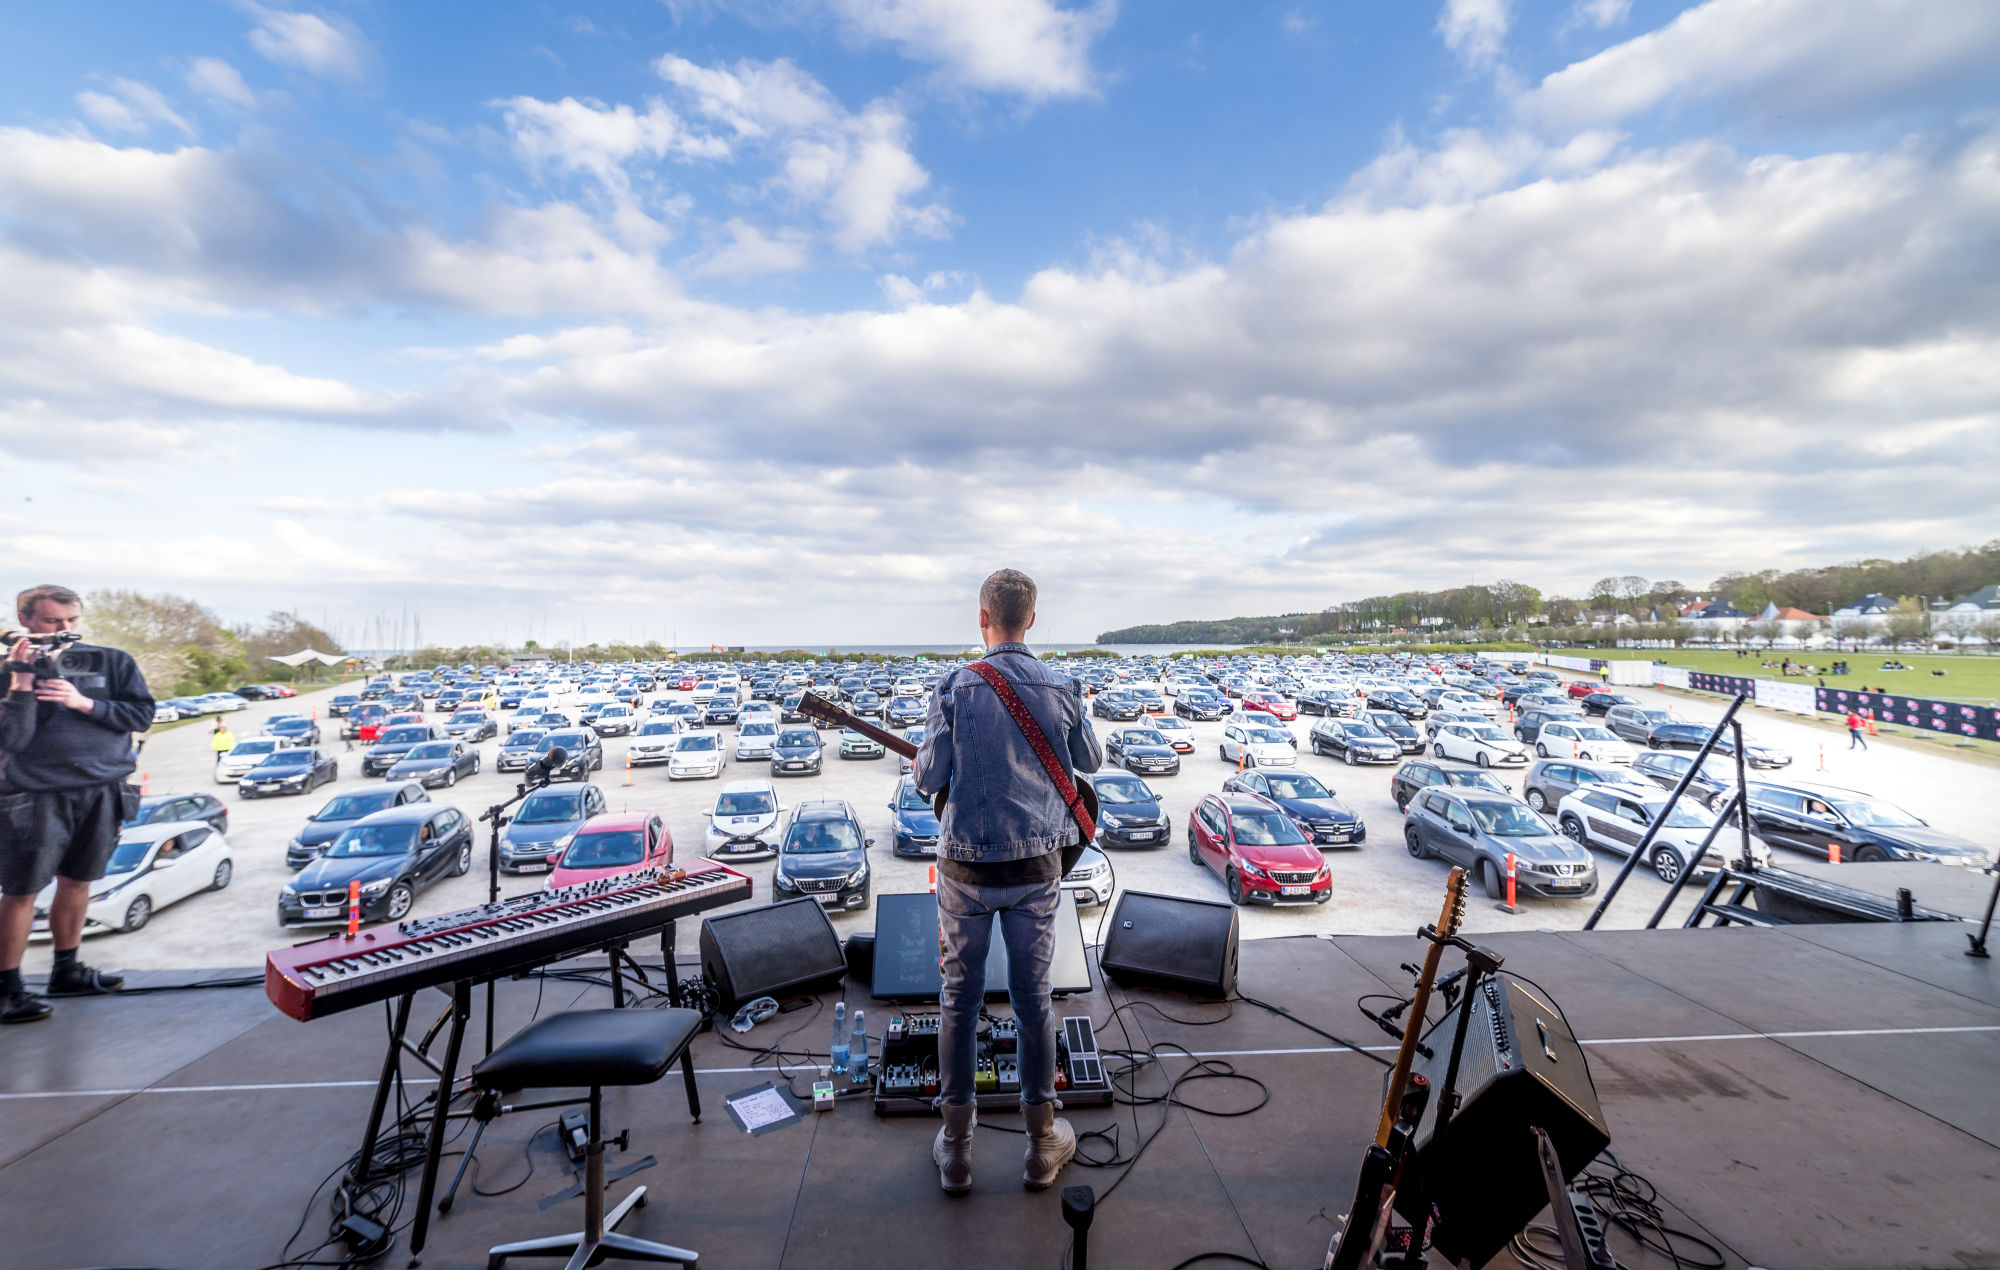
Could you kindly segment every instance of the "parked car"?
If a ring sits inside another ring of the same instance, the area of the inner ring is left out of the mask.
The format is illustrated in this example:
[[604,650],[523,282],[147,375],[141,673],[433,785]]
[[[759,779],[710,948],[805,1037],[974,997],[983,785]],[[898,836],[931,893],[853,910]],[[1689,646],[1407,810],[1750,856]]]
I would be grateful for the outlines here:
[[601,737],[630,735],[639,720],[638,712],[631,706],[621,703],[615,703],[603,707],[589,722],[594,731]]
[[1080,908],[1108,903],[1115,888],[1115,876],[1109,861],[1105,854],[1095,846],[1085,845],[1075,867],[1060,880],[1062,888],[1073,895]]
[[357,693],[344,693],[334,695],[328,700],[326,708],[329,717],[338,718],[345,717],[353,707],[361,703],[362,698]]
[[[787,693],[782,699],[780,710],[781,723],[803,723],[807,720],[801,708],[804,692]],[[656,706],[661,703],[655,701]]]
[[885,749],[879,742],[851,729],[842,729],[838,752],[840,759],[871,759],[884,757]]
[[677,737],[669,756],[667,776],[671,780],[720,778],[725,760],[720,737],[706,732],[690,732]]
[[1426,788],[1410,805],[1405,827],[1406,849],[1417,859],[1439,857],[1467,869],[1482,882],[1489,897],[1498,900],[1505,897],[1507,858],[1514,858],[1519,896],[1572,899],[1593,894],[1600,883],[1595,863],[1588,849],[1556,832],[1526,804],[1514,798],[1480,791],[1457,790],[1443,785]]
[[262,730],[263,736],[280,738],[294,745],[318,745],[321,739],[321,732],[317,723],[309,717],[301,715],[282,715],[267,720]]
[[1475,725],[1453,723],[1439,729],[1432,739],[1433,756],[1472,762],[1478,767],[1525,768],[1528,762],[1527,750],[1520,744],[1510,740],[1496,727],[1489,724]]
[[1230,793],[1204,796],[1190,815],[1188,836],[1191,861],[1218,874],[1231,901],[1238,905],[1293,901],[1324,904],[1332,897],[1332,877],[1319,853],[1288,814],[1264,798],[1246,793]]
[[1448,765],[1429,759],[1414,759],[1407,762],[1392,775],[1390,793],[1399,811],[1407,812],[1409,805],[1422,789],[1432,786],[1443,786],[1512,796],[1512,790],[1489,770]]
[[1403,754],[1423,753],[1426,742],[1418,728],[1397,712],[1384,710],[1370,710],[1366,712],[1366,720],[1373,725],[1377,731],[1395,741]]
[[[173,821],[123,828],[101,878],[90,883],[82,933],[130,932],[142,929],[156,912],[200,892],[226,889],[233,875],[233,853],[223,834],[205,822]],[[38,935],[50,933],[48,911],[54,900],[57,883],[52,880],[36,897],[30,933]]]
[[377,740],[377,732],[368,729],[378,729],[391,712],[378,701],[364,701],[351,709],[342,719],[341,735],[344,740]]
[[1146,724],[1164,738],[1177,755],[1192,754],[1195,749],[1195,731],[1183,718],[1173,714],[1163,714],[1149,717]]
[[785,810],[769,777],[727,781],[719,789],[715,803],[704,815],[708,821],[703,854],[717,858],[765,858],[775,853],[776,835],[780,814]]
[[1622,739],[1635,745],[1647,745],[1655,727],[1661,724],[1686,721],[1670,709],[1634,704],[1616,704],[1605,711],[1603,721],[1607,728]]
[[384,775],[391,782],[415,781],[427,788],[449,787],[455,785],[459,779],[477,774],[481,770],[482,756],[478,750],[461,741],[442,740],[415,746]]
[[1418,721],[1426,717],[1430,710],[1423,702],[1409,692],[1399,689],[1376,689],[1369,692],[1366,698],[1367,706],[1374,711],[1387,711],[1397,713],[1407,720]]
[[673,840],[661,817],[651,813],[595,814],[573,833],[544,885],[548,889],[577,885],[673,862]]
[[1179,755],[1163,734],[1150,726],[1135,725],[1111,730],[1104,736],[1103,747],[1105,757],[1130,771],[1153,775],[1177,775],[1181,768]]
[[1100,808],[1095,843],[1105,847],[1153,847],[1168,844],[1171,838],[1171,824],[1155,792],[1143,779],[1123,771],[1101,771],[1091,774],[1079,774],[1078,779],[1092,786],[1098,798]]
[[1790,781],[1782,783],[1750,782],[1745,791],[1753,833],[1776,847],[1785,847],[1827,860],[1837,847],[1840,861],[1868,863],[1890,860],[1924,860],[1983,868],[1993,862],[1994,852],[1957,835],[1931,827],[1928,823],[1891,802],[1857,791],[1824,784]]
[[1587,716],[1602,716],[1615,707],[1638,707],[1642,704],[1637,699],[1627,694],[1603,690],[1588,692],[1580,698],[1579,705]]
[[[1559,830],[1576,842],[1623,856],[1631,855],[1652,825],[1663,821],[1642,861],[1663,881],[1671,884],[1692,864],[1698,869],[1724,863],[1738,846],[1725,833],[1703,853],[1703,845],[1717,818],[1698,804],[1684,799],[1667,810],[1668,795],[1648,782],[1596,785],[1571,792],[1556,806]],[[1752,860],[1759,864],[1769,864],[1769,848],[1752,835]]]
[[214,774],[215,782],[221,784],[235,783],[244,774],[259,765],[278,750],[291,747],[292,743],[287,739],[278,737],[262,737],[238,742],[228,751],[217,758]]
[[1630,765],[1636,752],[1599,723],[1581,721],[1555,721],[1543,726],[1534,744],[1537,756],[1549,757],[1568,752],[1569,757],[1578,760]]
[[1538,739],[1541,728],[1549,723],[1581,721],[1584,716],[1579,708],[1565,703],[1523,710],[1517,715],[1512,729],[1515,739],[1527,743],[1532,743]]
[[562,765],[549,769],[549,781],[586,781],[590,772],[602,770],[604,763],[604,753],[601,740],[592,730],[576,727],[549,731],[536,745],[536,761],[540,761],[559,747],[567,755]]
[[1109,689],[1096,695],[1092,700],[1091,713],[1094,717],[1115,721],[1138,721],[1145,713],[1144,703],[1135,695],[1123,689]]
[[1309,732],[1308,741],[1314,754],[1337,755],[1351,766],[1366,763],[1395,763],[1404,750],[1397,740],[1383,733],[1367,720],[1355,718],[1342,718],[1330,715],[1315,722]]
[[334,796],[311,816],[288,844],[285,857],[287,866],[296,871],[317,858],[340,833],[360,819],[377,811],[414,802],[428,801],[429,794],[415,781],[397,785],[365,788]]
[[887,806],[895,819],[892,834],[892,851],[894,855],[922,858],[935,858],[940,828],[930,799],[917,791],[911,778],[906,776],[900,779],[895,793]]
[[362,757],[361,772],[364,777],[381,777],[416,746],[441,739],[438,729],[428,724],[416,723],[383,728],[379,737]]
[[539,743],[549,730],[541,728],[525,728],[510,734],[497,750],[495,764],[496,772],[522,771],[535,759]]
[[[1660,724],[1648,735],[1648,748],[1699,750],[1714,729],[1710,724]],[[1792,755],[1781,748],[1763,743],[1746,734],[1743,748],[1746,766],[1764,771],[1790,766]],[[1736,752],[1733,735],[1726,729],[1710,753],[1732,755]]]
[[1552,812],[1562,799],[1578,789],[1599,785],[1623,783],[1631,780],[1631,773],[1614,765],[1581,762],[1565,759],[1538,759],[1528,770],[1523,781],[1523,798],[1536,812]]
[[890,699],[886,709],[886,722],[892,728],[902,729],[923,722],[927,713],[927,707],[921,698],[899,695]]
[[811,896],[828,909],[866,909],[870,901],[870,868],[867,851],[873,840],[866,837],[852,807],[843,800],[819,799],[802,801],[791,814],[783,831],[772,883],[777,897]]
[[459,708],[446,723],[443,730],[447,737],[474,744],[499,736],[499,726],[493,715],[483,708]]
[[775,737],[770,758],[772,776],[802,776],[819,774],[823,769],[823,746],[817,729],[810,727],[786,726]]
[[[921,726],[914,726],[905,731],[904,738],[909,744],[921,746],[925,733],[925,728]],[[913,758],[899,754],[899,773],[908,774],[913,770]]]
[[471,823],[457,808],[426,802],[387,809],[369,815],[342,832],[324,854],[279,890],[277,915],[280,926],[344,923],[348,917],[347,891],[350,881],[359,882],[361,918],[365,921],[399,921],[409,913],[418,894],[446,877],[463,875],[471,869],[473,849]]
[[1254,689],[1243,693],[1241,699],[1246,716],[1253,714],[1265,714],[1277,719],[1288,720],[1298,718],[1298,708],[1280,693],[1265,689]]
[[1492,720],[1484,715],[1457,709],[1441,709],[1432,711],[1431,715],[1423,721],[1423,731],[1427,737],[1435,738],[1439,730],[1449,725],[1458,724],[1479,728],[1492,726]]
[[1191,687],[1174,696],[1173,711],[1178,716],[1197,721],[1211,721],[1220,719],[1233,713],[1234,707],[1223,694],[1212,688]]
[[760,719],[741,724],[734,741],[733,757],[735,761],[769,761],[774,752],[779,726],[774,722]]
[[732,695],[720,695],[710,698],[703,706],[701,715],[704,726],[734,724],[738,720],[740,713],[740,704]]
[[[1687,796],[1712,809],[1720,810],[1721,800],[1735,790],[1737,784],[1733,756],[1711,754],[1703,763],[1689,784]],[[1694,764],[1694,755],[1676,750],[1648,750],[1637,755],[1631,766],[1631,773],[1668,790],[1673,789]]]
[[1219,744],[1220,755],[1224,760],[1244,767],[1267,766],[1289,766],[1297,764],[1297,752],[1288,735],[1273,727],[1253,722],[1247,717],[1240,722],[1232,722],[1224,726]]
[[589,818],[606,813],[608,800],[598,785],[565,783],[534,790],[522,801],[500,836],[499,869],[509,873],[537,873],[549,870],[572,836]]
[[301,794],[338,779],[338,763],[335,757],[314,747],[286,747],[275,751],[238,779],[237,788],[239,795],[246,799],[274,795]]
[[214,796],[206,793],[143,795],[137,812],[123,823],[123,828],[197,820],[208,824],[218,832],[226,834],[229,826],[229,814],[227,806]]
[[1322,849],[1331,846],[1356,846],[1365,841],[1366,831],[1362,818],[1313,775],[1301,772],[1243,771],[1225,781],[1223,791],[1260,795],[1279,807],[1291,817],[1312,844]]

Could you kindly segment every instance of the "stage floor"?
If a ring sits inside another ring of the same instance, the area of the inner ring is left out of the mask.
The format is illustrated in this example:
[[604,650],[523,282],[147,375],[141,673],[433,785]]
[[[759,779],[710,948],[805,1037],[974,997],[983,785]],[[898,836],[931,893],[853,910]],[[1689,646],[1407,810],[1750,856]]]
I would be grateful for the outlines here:
[[[1586,1047],[1619,1162],[1656,1184],[1671,1221],[1724,1250],[1728,1267],[2000,1267],[2000,970],[1963,956],[1966,926],[1941,924],[1483,935],[1482,939],[1558,1000]],[[311,1248],[327,1224],[324,1203],[306,1209],[315,1187],[356,1148],[385,1037],[379,1006],[304,1025],[278,1015],[255,988],[59,1002],[56,1019],[0,1034],[0,1266],[259,1267],[275,1261],[304,1213]],[[625,1222],[626,1232],[694,1248],[711,1268],[1058,1267],[1067,1243],[1056,1194],[1021,1190],[1019,1115],[996,1116],[976,1137],[976,1191],[961,1201],[941,1196],[929,1157],[934,1118],[877,1119],[862,1099],[753,1138],[730,1122],[722,1098],[773,1077],[774,1069],[706,1034],[695,1045],[705,1117],[690,1125],[679,1079],[607,1094],[607,1120],[631,1129],[632,1150],[611,1168],[652,1153],[659,1163],[612,1187],[614,1197],[643,1181],[652,1202]],[[1072,1167],[1062,1182],[1110,1188],[1090,1236],[1093,1266],[1166,1269],[1201,1251],[1227,1252],[1293,1270],[1318,1265],[1376,1120],[1382,1067],[1261,1008],[1101,988],[1058,1009],[1092,1016],[1105,1049],[1158,1047],[1165,1060],[1138,1087],[1149,1094],[1188,1065],[1175,1046],[1224,1061],[1268,1087],[1270,1103],[1252,1114],[1223,1118],[1159,1104],[1068,1110],[1079,1132],[1117,1126],[1121,1148],[1159,1131],[1131,1171]],[[479,1151],[477,1181],[496,1196],[466,1195],[432,1229],[425,1266],[482,1267],[488,1245],[579,1226],[581,1200],[537,1205],[570,1184],[551,1134],[535,1135],[557,1112],[524,1112],[495,1121]],[[1240,989],[1379,1054],[1394,1048],[1354,1007],[1362,993],[1408,990],[1398,964],[1420,955],[1416,939],[1323,936],[1244,943]],[[503,1037],[539,1011],[609,1003],[603,988],[550,978],[501,984],[498,1026]],[[754,1045],[824,1046],[832,998],[735,1038]],[[1234,1080],[1183,1084],[1185,1101],[1220,1112],[1251,1106],[1257,1090]],[[1613,1251],[1635,1269],[1672,1264],[1614,1232]],[[408,1237],[376,1266],[403,1267]],[[889,1007],[867,1002],[877,1036]]]

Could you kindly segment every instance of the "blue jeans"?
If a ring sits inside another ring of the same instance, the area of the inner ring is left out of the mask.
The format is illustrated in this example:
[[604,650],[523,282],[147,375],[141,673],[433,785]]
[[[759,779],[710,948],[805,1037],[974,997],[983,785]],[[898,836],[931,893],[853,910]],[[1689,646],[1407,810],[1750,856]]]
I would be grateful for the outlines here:
[[1000,887],[960,884],[940,875],[937,890],[941,942],[943,946],[940,1047],[940,1100],[959,1105],[973,1100],[977,1026],[984,999],[986,965],[996,914],[1008,956],[1010,1003],[1019,1026],[1020,1098],[1025,1103],[1047,1103],[1055,1098],[1055,1022],[1050,979],[1061,881]]

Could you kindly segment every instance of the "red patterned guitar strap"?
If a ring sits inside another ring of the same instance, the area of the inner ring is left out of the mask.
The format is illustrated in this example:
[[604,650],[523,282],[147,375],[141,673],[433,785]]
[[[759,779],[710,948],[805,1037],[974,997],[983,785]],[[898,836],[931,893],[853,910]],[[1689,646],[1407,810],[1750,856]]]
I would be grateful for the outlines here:
[[1072,779],[1064,769],[1041,728],[1007,679],[990,663],[975,661],[967,667],[982,677],[993,689],[1042,764],[1082,834],[1081,842],[1088,844],[1095,839],[1095,826],[1088,810],[1083,804]]

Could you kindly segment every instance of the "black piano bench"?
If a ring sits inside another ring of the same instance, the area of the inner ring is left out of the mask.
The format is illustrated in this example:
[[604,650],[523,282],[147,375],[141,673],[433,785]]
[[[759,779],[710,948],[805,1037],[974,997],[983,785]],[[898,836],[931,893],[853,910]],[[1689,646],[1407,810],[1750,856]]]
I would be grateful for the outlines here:
[[638,1186],[607,1215],[604,1208],[604,1136],[601,1105],[603,1087],[639,1085],[658,1081],[678,1059],[682,1069],[691,1116],[699,1124],[700,1107],[690,1048],[701,1026],[701,1013],[686,1009],[601,1009],[568,1011],[545,1018],[523,1029],[472,1069],[474,1088],[497,1094],[533,1089],[588,1087],[589,1139],[584,1182],[585,1228],[579,1232],[495,1246],[489,1250],[489,1270],[497,1270],[508,1258],[524,1256],[567,1257],[567,1270],[580,1270],[608,1258],[697,1265],[697,1252],[619,1234],[615,1228],[633,1208],[643,1206],[646,1186]]

